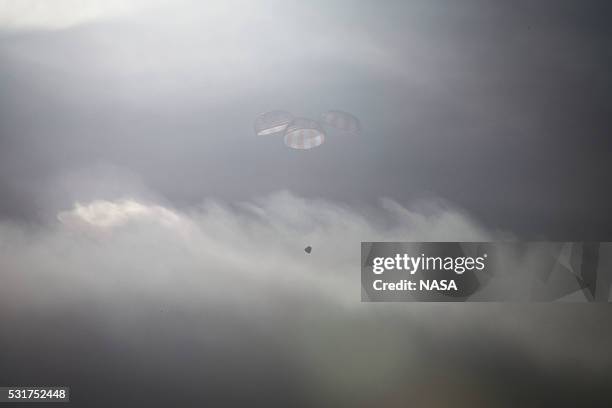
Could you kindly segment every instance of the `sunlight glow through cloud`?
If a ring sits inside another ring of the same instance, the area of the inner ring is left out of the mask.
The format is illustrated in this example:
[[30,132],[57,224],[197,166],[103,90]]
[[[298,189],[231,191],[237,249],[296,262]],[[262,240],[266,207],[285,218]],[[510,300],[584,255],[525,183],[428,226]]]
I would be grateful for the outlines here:
[[63,224],[69,226],[86,226],[103,229],[110,229],[122,226],[132,221],[144,221],[157,223],[169,227],[173,226],[180,222],[180,216],[168,209],[158,205],[147,205],[130,199],[116,201],[96,200],[86,204],[76,203],[73,210],[60,212],[57,216],[58,220]]

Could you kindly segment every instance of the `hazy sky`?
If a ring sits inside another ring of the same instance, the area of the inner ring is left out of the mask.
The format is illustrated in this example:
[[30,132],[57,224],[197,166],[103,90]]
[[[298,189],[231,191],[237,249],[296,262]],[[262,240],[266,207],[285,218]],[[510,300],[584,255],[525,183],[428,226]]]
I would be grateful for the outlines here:
[[[527,1],[511,2],[466,1],[332,2],[245,1],[65,2],[0,1],[0,212],[4,217],[39,218],[49,208],[70,208],[74,199],[114,198],[103,188],[93,189],[99,178],[111,178],[120,185],[129,176],[177,206],[194,205],[209,197],[233,201],[286,189],[300,195],[335,199],[357,205],[388,197],[404,203],[433,195],[466,209],[487,225],[532,237],[576,239],[591,237],[609,238],[612,231],[610,182],[611,42],[608,2]],[[290,151],[276,138],[256,138],[251,128],[257,113],[277,108],[313,118],[329,108],[350,111],[360,118],[365,129],[362,138],[330,138],[324,147],[307,152]],[[67,177],[90,177],[82,182],[97,193],[59,185]],[[125,176],[109,176],[100,169],[110,167]]]
[[[281,406],[403,406],[408,400],[416,406],[610,406],[611,330],[609,305],[509,304],[360,304],[359,241],[394,240],[612,239],[612,142],[612,7],[610,1],[494,1],[214,0],[206,1],[0,0],[0,385],[71,385],[74,406]],[[276,108],[315,118],[330,108],[352,112],[364,126],[362,136],[330,135],[324,145],[306,152],[287,149],[279,137],[255,137],[252,124],[259,113]]]

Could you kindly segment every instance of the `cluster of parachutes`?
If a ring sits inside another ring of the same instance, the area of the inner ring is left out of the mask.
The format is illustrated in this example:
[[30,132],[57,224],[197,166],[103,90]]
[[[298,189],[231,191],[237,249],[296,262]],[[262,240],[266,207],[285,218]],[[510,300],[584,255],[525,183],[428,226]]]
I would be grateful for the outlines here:
[[349,113],[337,110],[330,110],[322,115],[320,121],[301,117],[294,117],[291,113],[281,110],[274,110],[262,114],[256,119],[254,127],[257,136],[278,135],[282,134],[284,138],[284,142],[286,146],[294,149],[305,150],[320,146],[324,143],[329,130],[335,130],[355,135],[361,133],[361,126],[359,121],[356,117]]

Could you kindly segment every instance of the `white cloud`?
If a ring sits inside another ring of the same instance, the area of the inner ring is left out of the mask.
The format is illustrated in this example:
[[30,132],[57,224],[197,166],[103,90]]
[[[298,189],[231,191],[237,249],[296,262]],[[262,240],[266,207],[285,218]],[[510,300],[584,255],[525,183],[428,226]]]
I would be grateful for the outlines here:
[[[199,336],[204,327],[211,330],[222,327],[202,316],[203,311],[220,311],[226,320],[248,321],[259,330],[281,332],[299,330],[304,335],[287,334],[288,347],[292,347],[307,372],[320,373],[317,381],[330,384],[346,381],[346,387],[363,389],[385,382],[391,373],[402,374],[395,357],[400,354],[417,366],[429,366],[401,342],[421,336],[431,336],[444,344],[472,340],[478,336],[488,336],[492,342],[503,338],[525,351],[536,364],[553,364],[561,356],[574,358],[593,367],[604,367],[609,360],[600,358],[607,342],[588,348],[571,346],[587,340],[569,324],[582,316],[578,310],[558,313],[558,307],[463,304],[361,304],[360,299],[360,241],[461,240],[490,240],[496,238],[460,211],[432,201],[419,204],[420,211],[412,210],[390,200],[382,200],[380,207],[360,210],[327,200],[299,198],[287,191],[245,202],[230,204],[209,200],[198,208],[182,211],[144,200],[123,199],[84,201],[61,213],[55,226],[36,228],[0,223],[0,309],[14,313],[32,310],[54,311],[59,315],[70,307],[90,308],[108,332],[112,332],[119,342],[139,342],[153,312],[169,308],[182,315],[193,316],[194,336]],[[339,353],[321,340],[322,333],[340,335],[354,347],[363,347],[363,354]],[[350,363],[361,368],[350,379],[337,369]],[[348,333],[359,325],[363,338],[358,340]],[[328,319],[346,327],[326,327]],[[374,366],[367,353],[375,353],[378,362]],[[314,247],[310,256],[302,250],[307,245]]]
[[[438,239],[477,240],[490,238],[487,232],[461,213],[432,204],[428,216],[409,210],[388,199],[368,217],[358,211],[337,203],[299,198],[287,192],[231,205],[210,200],[197,209],[180,211],[153,203],[133,199],[97,200],[75,203],[74,208],[58,213],[58,226],[34,233],[1,225],[1,249],[7,255],[0,258],[0,268],[10,275],[11,284],[1,286],[9,298],[22,291],[15,301],[33,301],[70,302],[72,294],[78,297],[99,289],[112,296],[110,288],[121,278],[122,286],[119,291],[131,291],[146,297],[165,296],[169,293],[181,293],[188,301],[239,304],[246,298],[260,305],[270,306],[287,296],[318,298],[327,303],[348,306],[359,304],[359,253],[361,240],[434,240]],[[56,284],[39,286],[40,276],[54,276]],[[308,256],[302,249],[309,244],[314,252]],[[72,283],[69,293],[64,293],[67,281]],[[263,288],[275,287],[270,293]]]
[[143,221],[154,222],[168,226],[172,226],[179,222],[180,218],[176,213],[161,206],[157,205],[147,205],[131,199],[127,199],[114,202],[103,200],[95,200],[87,204],[75,203],[74,209],[70,211],[63,211],[58,214],[58,220],[65,225],[73,227],[84,226],[94,229],[110,229],[122,226],[132,221]]

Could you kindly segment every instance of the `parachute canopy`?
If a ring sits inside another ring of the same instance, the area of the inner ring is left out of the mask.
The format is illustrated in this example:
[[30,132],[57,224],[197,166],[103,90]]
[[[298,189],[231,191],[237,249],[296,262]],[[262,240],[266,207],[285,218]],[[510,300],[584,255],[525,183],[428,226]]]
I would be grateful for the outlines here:
[[300,150],[310,149],[321,145],[325,140],[325,132],[319,123],[313,120],[305,118],[294,118],[285,129],[284,141],[286,146],[296,149],[302,149]]
[[349,133],[357,134],[361,132],[361,126],[359,121],[356,117],[349,113],[337,110],[330,110],[322,115],[322,121],[325,125],[330,126],[336,129]]
[[274,110],[262,114],[256,119],[254,127],[255,127],[255,132],[257,136],[269,135],[279,133],[284,131],[293,118],[292,114],[286,111],[280,110]]

